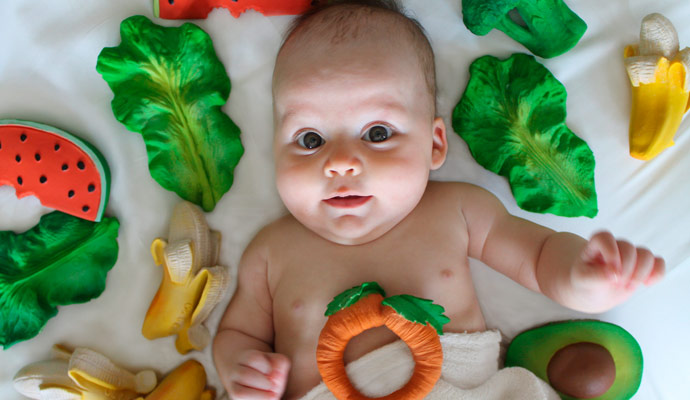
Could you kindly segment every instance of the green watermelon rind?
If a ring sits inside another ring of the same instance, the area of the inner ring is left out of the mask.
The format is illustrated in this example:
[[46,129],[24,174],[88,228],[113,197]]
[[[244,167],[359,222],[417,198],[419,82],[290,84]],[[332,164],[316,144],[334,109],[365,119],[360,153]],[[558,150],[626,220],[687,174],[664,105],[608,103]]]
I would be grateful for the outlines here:
[[93,162],[96,167],[99,174],[101,187],[101,196],[98,211],[95,222],[99,222],[103,215],[109,198],[110,186],[110,171],[106,160],[97,148],[91,144],[76,136],[58,128],[48,125],[36,122],[16,119],[0,119],[0,127],[12,125],[15,126],[24,126],[48,132],[59,136],[67,140],[72,143],[84,152]]

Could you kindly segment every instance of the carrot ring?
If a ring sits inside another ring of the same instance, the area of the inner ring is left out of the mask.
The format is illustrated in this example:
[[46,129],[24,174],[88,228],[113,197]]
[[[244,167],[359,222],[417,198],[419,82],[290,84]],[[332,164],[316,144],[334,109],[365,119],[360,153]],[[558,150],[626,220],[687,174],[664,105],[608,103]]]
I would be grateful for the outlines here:
[[354,304],[331,315],[321,333],[317,349],[317,364],[324,383],[337,399],[364,400],[372,398],[363,395],[352,385],[346,373],[343,357],[348,342],[354,337],[368,329],[385,325],[405,342],[411,350],[415,364],[412,376],[403,387],[392,393],[376,399],[395,400],[409,400],[422,399],[431,391],[441,375],[443,355],[439,337],[434,327],[413,322],[398,314],[392,307],[382,305],[383,296],[375,293],[366,296]]

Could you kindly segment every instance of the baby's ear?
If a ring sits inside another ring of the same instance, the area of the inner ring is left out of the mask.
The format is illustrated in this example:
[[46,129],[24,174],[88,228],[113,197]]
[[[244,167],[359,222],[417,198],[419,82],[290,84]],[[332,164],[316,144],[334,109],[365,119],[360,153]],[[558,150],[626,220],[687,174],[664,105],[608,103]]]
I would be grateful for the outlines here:
[[446,158],[448,147],[446,135],[446,127],[442,117],[436,117],[433,122],[432,129],[432,137],[433,141],[432,148],[431,169],[436,170],[442,166]]

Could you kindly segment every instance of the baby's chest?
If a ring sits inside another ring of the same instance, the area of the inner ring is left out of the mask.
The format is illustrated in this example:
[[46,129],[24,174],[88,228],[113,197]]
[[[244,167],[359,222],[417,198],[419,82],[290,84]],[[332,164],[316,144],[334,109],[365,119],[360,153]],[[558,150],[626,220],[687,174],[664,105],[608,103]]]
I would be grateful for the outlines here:
[[460,296],[474,296],[467,261],[466,246],[461,237],[452,238],[433,235],[425,235],[409,239],[394,237],[389,241],[378,243],[374,246],[336,246],[328,245],[315,248],[306,247],[285,252],[278,261],[280,271],[274,284],[274,307],[275,315],[291,325],[298,321],[304,325],[325,323],[324,313],[329,302],[337,295],[345,290],[369,281],[375,281],[385,290],[387,295],[408,294],[433,300],[443,305],[450,312],[464,302]]

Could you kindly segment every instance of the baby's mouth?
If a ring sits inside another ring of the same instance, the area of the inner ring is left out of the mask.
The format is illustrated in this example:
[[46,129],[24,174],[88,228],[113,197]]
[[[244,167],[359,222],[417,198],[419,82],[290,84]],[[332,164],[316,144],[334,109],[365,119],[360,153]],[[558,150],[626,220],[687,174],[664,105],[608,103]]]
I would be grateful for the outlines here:
[[353,208],[358,207],[364,204],[370,200],[373,197],[371,196],[347,195],[349,196],[336,196],[323,200],[325,202],[329,205],[333,207],[340,208]]

